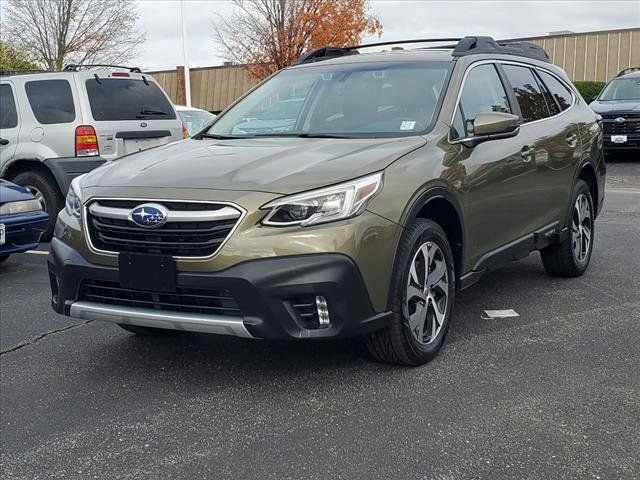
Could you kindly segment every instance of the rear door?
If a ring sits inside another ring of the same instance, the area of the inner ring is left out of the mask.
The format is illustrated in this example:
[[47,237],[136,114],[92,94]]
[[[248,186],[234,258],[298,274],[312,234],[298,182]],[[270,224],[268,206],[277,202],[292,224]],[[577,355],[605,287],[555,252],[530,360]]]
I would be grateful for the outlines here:
[[154,80],[148,75],[118,71],[105,73],[82,72],[77,78],[80,91],[86,92],[85,123],[93,126],[97,132],[100,155],[109,160],[157,146],[182,139],[182,125],[170,100]]
[[520,223],[520,235],[522,236],[561,220],[562,212],[565,211],[571,186],[575,160],[580,154],[579,136],[577,126],[565,112],[572,97],[562,100],[562,107],[541,80],[536,68],[524,64],[502,63],[501,66],[512,89],[517,102],[522,120],[521,130],[519,136],[529,152],[529,156],[524,157],[523,176],[518,184],[527,197],[526,219]]
[[6,162],[14,156],[18,140],[19,126],[19,110],[17,107],[15,92],[12,84],[8,82],[3,82],[0,86],[0,168],[4,166]]

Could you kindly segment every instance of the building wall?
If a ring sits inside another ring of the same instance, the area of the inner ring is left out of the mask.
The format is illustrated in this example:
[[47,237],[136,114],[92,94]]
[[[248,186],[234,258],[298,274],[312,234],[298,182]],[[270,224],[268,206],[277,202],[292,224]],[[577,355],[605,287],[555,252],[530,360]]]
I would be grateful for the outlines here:
[[[243,66],[228,66],[210,67],[191,69],[190,73],[192,106],[214,112],[220,112],[257,83],[254,79],[247,74]],[[158,82],[168,94],[172,101],[176,102],[178,88],[176,70],[171,71],[149,72]]]
[[543,47],[554,63],[564,69],[572,81],[607,81],[623,69],[629,67],[640,67],[640,28],[631,29],[556,35],[522,38],[516,40],[530,41]]
[[[605,81],[613,77],[621,70],[628,67],[640,67],[640,28],[630,29],[542,36],[514,39],[514,41],[531,41],[543,47],[554,63],[564,69],[572,81]],[[250,77],[243,66],[234,65],[190,69],[192,106],[214,112],[220,112],[258,82]],[[177,98],[177,77],[175,69],[170,71],[150,72],[175,103]]]

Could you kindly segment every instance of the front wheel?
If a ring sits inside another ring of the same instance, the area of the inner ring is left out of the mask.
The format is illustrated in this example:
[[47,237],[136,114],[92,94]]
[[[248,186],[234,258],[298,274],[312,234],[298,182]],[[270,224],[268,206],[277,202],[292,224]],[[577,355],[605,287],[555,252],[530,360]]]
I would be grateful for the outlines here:
[[572,199],[573,208],[568,222],[569,234],[563,242],[546,247],[540,251],[542,262],[547,272],[553,276],[570,277],[581,276],[586,270],[589,264],[593,249],[594,231],[594,205],[589,187],[583,180],[578,180],[574,188]]
[[448,329],[455,295],[455,270],[452,252],[446,234],[438,224],[430,220],[419,219],[405,233],[400,243],[390,289],[390,305],[393,315],[390,325],[384,329],[373,332],[366,339],[367,348],[374,358],[382,362],[412,366],[424,364],[434,358],[442,346]]

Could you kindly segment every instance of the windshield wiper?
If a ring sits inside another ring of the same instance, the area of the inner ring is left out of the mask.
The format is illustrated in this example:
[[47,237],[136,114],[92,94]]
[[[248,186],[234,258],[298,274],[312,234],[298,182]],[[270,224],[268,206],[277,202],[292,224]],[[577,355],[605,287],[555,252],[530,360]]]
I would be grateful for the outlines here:
[[161,115],[165,116],[169,113],[162,111],[146,109],[142,109],[136,116],[136,118],[143,118],[146,116],[157,115]]
[[198,136],[200,138],[222,139],[238,139],[247,138],[251,138],[253,137],[241,136],[236,136],[224,135],[205,133],[203,133]]
[[302,133],[294,136],[301,138],[328,138],[341,139],[354,138],[348,136],[333,134],[311,133]]

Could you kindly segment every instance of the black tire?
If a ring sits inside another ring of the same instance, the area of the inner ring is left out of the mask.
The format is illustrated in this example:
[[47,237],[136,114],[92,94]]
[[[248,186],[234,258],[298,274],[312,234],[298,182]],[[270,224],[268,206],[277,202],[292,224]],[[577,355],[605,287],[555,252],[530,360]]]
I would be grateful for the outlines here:
[[123,324],[118,324],[118,326],[127,331],[134,334],[142,336],[165,336],[180,333],[180,331],[176,330],[147,327],[135,325]]
[[41,170],[33,170],[20,172],[16,176],[12,178],[13,182],[24,187],[32,187],[38,190],[42,194],[45,204],[45,210],[49,216],[49,220],[46,231],[41,235],[41,241],[49,241],[52,237],[57,216],[64,206],[64,199],[53,176],[50,174]]
[[4,255],[0,255],[0,263],[1,263],[7,260],[10,256],[10,254],[2,254]]
[[[443,344],[449,327],[452,309],[455,299],[455,270],[453,256],[446,234],[438,224],[430,220],[419,219],[405,231],[399,245],[393,274],[390,285],[389,309],[394,313],[390,323],[386,328],[373,332],[367,336],[365,340],[368,351],[376,360],[387,363],[411,366],[417,366],[428,362],[436,356]],[[444,314],[444,320],[437,335],[427,344],[421,343],[415,338],[409,327],[409,320],[403,312],[403,304],[407,295],[407,288],[410,268],[419,248],[427,242],[438,246],[444,258],[448,279],[448,297]]]
[[[551,245],[541,250],[540,253],[543,265],[547,272],[552,276],[567,277],[575,277],[583,275],[589,264],[593,248],[594,238],[594,208],[590,188],[583,180],[578,180],[574,188],[571,199],[571,208],[565,225],[568,229],[569,233],[566,239],[560,243]],[[583,260],[577,258],[574,247],[573,227],[576,202],[581,195],[585,196],[588,202],[589,210],[590,239],[587,251],[586,256]]]

